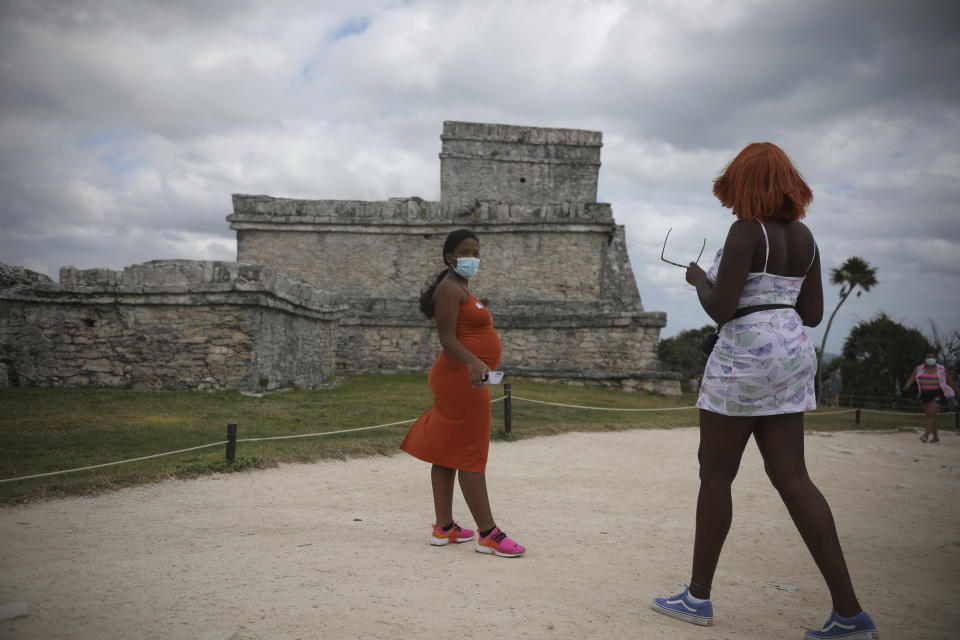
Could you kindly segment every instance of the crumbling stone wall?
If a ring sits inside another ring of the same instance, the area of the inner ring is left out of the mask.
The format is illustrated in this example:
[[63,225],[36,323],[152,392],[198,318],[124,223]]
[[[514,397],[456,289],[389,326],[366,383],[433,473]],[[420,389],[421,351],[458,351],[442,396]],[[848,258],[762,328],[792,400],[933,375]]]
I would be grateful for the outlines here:
[[455,214],[436,203],[414,198],[375,202],[297,200],[262,196],[234,195],[234,213],[227,218],[237,233],[238,261],[270,265],[299,280],[334,291],[347,300],[354,299],[360,310],[372,299],[393,299],[409,305],[428,278],[444,268],[439,251],[447,234],[458,227],[469,227],[481,237],[481,271],[471,283],[503,301],[557,300],[584,303],[615,299],[619,309],[643,310],[627,256],[623,227],[615,224],[610,206],[602,203],[551,205],[529,205],[482,203],[468,211]]
[[51,386],[90,386],[211,390],[234,389],[255,390],[295,384],[313,388],[334,374],[336,309],[330,305],[329,295],[290,279],[268,267],[219,262],[165,261],[132,266],[121,271],[61,269],[59,286],[50,282],[30,286],[10,287],[0,291],[0,358],[6,364],[8,384]]
[[476,201],[545,203],[580,202],[596,202],[597,180],[603,136],[600,132],[569,129],[526,127],[496,124],[457,122],[448,121],[443,124],[441,160],[441,198],[444,206],[455,207],[471,206]]
[[32,271],[20,266],[13,266],[0,263],[0,290],[17,287],[28,287],[38,284],[49,284],[53,281],[44,274]]

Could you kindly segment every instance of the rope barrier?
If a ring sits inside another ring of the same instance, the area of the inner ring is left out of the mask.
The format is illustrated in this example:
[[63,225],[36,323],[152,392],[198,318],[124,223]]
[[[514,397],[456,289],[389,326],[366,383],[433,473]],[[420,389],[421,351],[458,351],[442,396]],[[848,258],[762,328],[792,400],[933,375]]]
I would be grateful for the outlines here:
[[[411,423],[416,421],[416,419],[410,419],[408,420],[400,421],[378,425],[358,428],[324,432],[319,432],[307,434],[299,434],[284,436],[280,436],[237,439],[237,442],[250,442],[302,438],[315,436],[339,434],[369,430],[385,427]],[[491,401],[491,405],[497,402],[503,401],[506,397],[500,397]]]
[[[680,407],[646,408],[623,408],[597,407],[550,402],[546,401],[531,399],[514,395],[511,397],[516,400],[546,405],[580,409],[608,411],[648,412],[688,410],[697,408],[695,405]],[[805,412],[806,417],[815,417],[856,413],[858,409],[847,409],[838,411],[824,412],[819,411],[811,412]],[[923,413],[906,413],[866,409],[860,409],[860,411],[880,414],[893,415],[923,416]]]
[[[47,477],[163,457],[228,444],[228,441],[220,441],[193,447],[118,461],[105,463],[77,468],[4,479],[0,479],[0,484],[9,482]],[[635,408],[595,407],[538,400],[512,395],[506,395],[491,400],[491,405],[509,399],[544,405],[578,409],[605,411],[640,412],[677,411],[696,409],[695,405],[681,407]],[[409,419],[384,424],[341,430],[281,436],[236,439],[236,442],[251,442],[283,440],[358,432],[386,427],[412,423],[417,419]],[[855,413],[858,408],[824,413],[816,412],[806,412],[807,417],[815,417]],[[865,409],[858,409],[862,412],[891,415],[921,416],[924,414]]]
[[882,410],[864,409],[866,408],[860,410],[865,413],[877,413],[889,415],[921,416],[926,415],[921,412],[897,412]]
[[608,411],[646,412],[683,410],[696,409],[694,405],[683,407],[659,408],[621,408],[595,407],[558,403],[536,400],[513,395],[513,399],[539,404],[572,408]]
[[805,412],[805,417],[814,417],[834,415],[856,413],[858,409],[850,409],[846,410],[827,412],[822,412],[818,411],[812,412]]
[[362,431],[403,424],[414,422],[416,419],[407,420],[372,426],[334,431],[310,433],[311,434],[300,434],[281,436],[237,439],[237,442],[249,442],[290,439],[300,438],[324,435],[329,435]]
[[[118,461],[87,466],[78,468],[4,479],[0,479],[0,484],[14,481],[46,477],[82,471],[151,459],[227,444],[229,441],[220,441],[194,447]],[[237,439],[236,442],[250,442],[291,439],[356,432],[415,422],[416,418],[407,420],[351,429],[282,436]],[[502,401],[506,398],[502,397],[492,400],[491,404]]]
[[222,441],[179,450],[150,455],[137,458],[105,463],[72,469],[44,473],[12,478],[0,479],[0,483],[12,482],[12,481],[29,479],[52,476],[74,472],[99,468],[160,457],[212,447],[222,445],[227,443],[227,441]]

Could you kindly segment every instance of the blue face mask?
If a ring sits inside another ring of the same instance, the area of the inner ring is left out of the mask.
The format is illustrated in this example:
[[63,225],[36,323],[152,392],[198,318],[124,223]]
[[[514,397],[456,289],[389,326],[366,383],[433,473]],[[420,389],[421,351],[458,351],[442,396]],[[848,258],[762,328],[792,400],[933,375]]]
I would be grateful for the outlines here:
[[479,267],[479,258],[463,257],[459,257],[457,260],[457,265],[454,269],[455,272],[462,277],[469,279],[477,274]]

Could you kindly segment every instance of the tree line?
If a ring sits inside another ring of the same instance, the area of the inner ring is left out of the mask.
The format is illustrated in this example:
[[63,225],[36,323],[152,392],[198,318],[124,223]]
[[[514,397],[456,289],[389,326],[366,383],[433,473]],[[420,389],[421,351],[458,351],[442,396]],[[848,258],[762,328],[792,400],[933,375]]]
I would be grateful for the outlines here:
[[[871,320],[858,322],[845,339],[840,357],[824,363],[823,353],[830,328],[840,306],[856,291],[857,297],[877,284],[876,271],[863,258],[853,257],[831,271],[831,283],[840,286],[839,301],[830,316],[818,354],[817,394],[830,372],[839,367],[843,380],[843,395],[865,398],[894,398],[899,395],[903,385],[928,350],[936,353],[940,362],[956,375],[960,359],[960,330],[942,331],[931,318],[928,333],[903,325],[881,312]],[[658,356],[662,369],[682,372],[684,390],[689,389],[687,381],[692,377],[702,375],[707,357],[699,348],[703,337],[716,329],[712,324],[696,329],[686,330],[671,338],[661,340],[658,345]],[[912,390],[904,396],[912,399],[916,392]]]
[[[915,328],[906,326],[892,319],[883,312],[868,321],[862,321],[853,327],[844,342],[841,355],[821,365],[822,379],[828,379],[830,373],[839,366],[843,380],[843,394],[870,397],[894,397],[921,360],[925,352],[932,351],[938,355],[938,359],[955,375],[960,364],[960,331],[944,332],[931,319],[929,330],[926,334]],[[699,348],[705,334],[715,331],[715,325],[706,325],[698,329],[686,330],[673,337],[661,340],[658,345],[658,358],[663,369],[682,372],[684,389],[688,390],[687,381],[692,377],[702,375],[707,357]],[[907,393],[910,398],[915,394],[915,390]]]

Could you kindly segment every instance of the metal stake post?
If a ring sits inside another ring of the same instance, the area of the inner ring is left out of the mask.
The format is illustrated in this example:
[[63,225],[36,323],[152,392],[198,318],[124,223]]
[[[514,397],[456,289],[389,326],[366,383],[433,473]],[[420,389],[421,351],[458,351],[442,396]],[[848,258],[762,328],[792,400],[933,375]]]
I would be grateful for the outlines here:
[[510,384],[504,384],[504,427],[505,433],[508,438],[512,438],[512,426],[511,403],[511,389]]
[[235,463],[236,455],[237,433],[237,423],[228,423],[227,428],[227,439],[226,458],[229,463]]

